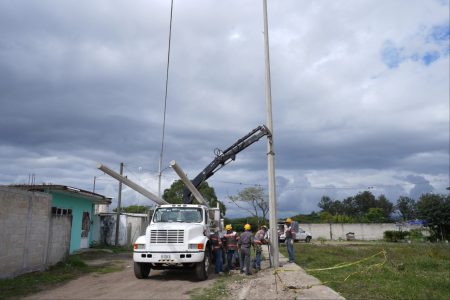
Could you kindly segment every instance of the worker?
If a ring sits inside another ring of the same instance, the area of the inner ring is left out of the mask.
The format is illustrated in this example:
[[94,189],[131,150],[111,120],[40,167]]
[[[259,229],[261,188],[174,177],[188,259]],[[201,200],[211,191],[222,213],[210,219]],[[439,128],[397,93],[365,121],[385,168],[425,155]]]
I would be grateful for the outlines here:
[[223,274],[223,269],[222,248],[222,242],[218,231],[214,232],[216,233],[211,234],[210,238],[213,254],[215,261],[215,274]]
[[293,263],[295,260],[293,242],[294,244],[295,233],[292,229],[291,222],[292,224],[292,220],[291,218],[287,218],[284,225],[284,231],[286,239],[285,240],[286,245],[288,253],[288,263]]
[[243,267],[244,269],[244,263],[246,269],[245,271],[246,275],[251,275],[250,268],[251,251],[251,247],[253,243],[253,238],[251,230],[251,225],[249,224],[245,224],[244,227],[244,232],[242,233],[238,242],[241,254],[241,259],[242,263],[240,267],[240,273],[243,274],[244,272]]
[[253,262],[253,267],[256,271],[260,271],[261,267],[261,261],[262,245],[264,244],[268,244],[268,242],[265,238],[267,230],[267,227],[263,224],[258,231],[256,233],[254,238],[255,258]]
[[238,242],[239,238],[237,234],[233,229],[231,224],[225,225],[226,233],[224,236],[225,243],[226,247],[225,248],[227,260],[227,267],[225,271],[230,272],[232,268],[232,262],[236,252],[237,252],[238,246]]

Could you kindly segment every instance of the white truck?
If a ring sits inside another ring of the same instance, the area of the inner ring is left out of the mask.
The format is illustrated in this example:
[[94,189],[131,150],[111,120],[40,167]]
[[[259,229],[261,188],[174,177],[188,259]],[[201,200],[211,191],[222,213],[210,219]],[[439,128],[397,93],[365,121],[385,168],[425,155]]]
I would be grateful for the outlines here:
[[137,278],[142,279],[148,277],[151,269],[189,268],[194,269],[197,279],[204,280],[208,278],[209,267],[211,262],[211,248],[209,238],[211,232],[220,226],[220,215],[219,208],[211,209],[204,205],[190,204],[170,204],[158,206],[155,210],[151,222],[147,228],[145,236],[140,236],[136,241],[134,245],[133,262],[134,260],[134,273]]
[[[184,204],[170,204],[127,178],[115,172],[103,165],[99,165],[98,168],[126,185],[159,204],[155,210],[152,218],[146,230],[145,236],[141,236],[135,241],[133,255],[135,276],[139,279],[148,278],[151,269],[189,268],[194,269],[198,280],[207,280],[211,261],[211,249],[209,237],[212,232],[219,231],[223,228],[223,222],[220,218],[219,204],[216,208],[210,208],[197,189],[200,185],[222,167],[235,159],[236,154],[270,133],[266,126],[262,125],[256,128],[225,150],[215,149],[216,158],[191,181],[187,177],[175,161],[171,161],[171,166],[179,176],[185,185],[183,196]],[[200,204],[192,204],[194,196]]]

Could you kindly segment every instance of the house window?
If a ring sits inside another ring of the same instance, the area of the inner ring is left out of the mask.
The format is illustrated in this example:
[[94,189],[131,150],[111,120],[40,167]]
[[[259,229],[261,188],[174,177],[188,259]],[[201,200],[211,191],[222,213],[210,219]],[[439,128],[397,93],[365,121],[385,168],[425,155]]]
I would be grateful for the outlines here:
[[72,215],[72,209],[71,209],[64,208],[52,207],[51,211],[52,215],[61,216]]

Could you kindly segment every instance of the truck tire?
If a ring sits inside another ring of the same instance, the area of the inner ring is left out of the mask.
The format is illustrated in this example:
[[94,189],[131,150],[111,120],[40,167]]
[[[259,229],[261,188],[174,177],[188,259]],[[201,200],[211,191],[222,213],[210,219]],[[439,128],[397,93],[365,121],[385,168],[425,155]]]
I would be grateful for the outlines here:
[[151,264],[147,263],[142,263],[134,262],[134,271],[135,277],[139,279],[143,279],[148,278],[151,268]]
[[210,252],[208,248],[207,248],[204,253],[205,253],[203,261],[196,264],[195,267],[195,272],[197,277],[199,281],[203,281],[207,279],[208,279],[210,264],[211,260],[210,259]]
[[307,236],[305,240],[306,243],[309,243],[311,241],[311,237],[309,236]]

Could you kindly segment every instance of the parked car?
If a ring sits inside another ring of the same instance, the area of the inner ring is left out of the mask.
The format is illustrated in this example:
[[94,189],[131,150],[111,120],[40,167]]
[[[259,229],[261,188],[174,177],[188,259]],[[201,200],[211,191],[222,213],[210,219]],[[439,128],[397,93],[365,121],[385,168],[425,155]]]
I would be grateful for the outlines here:
[[[294,242],[304,241],[308,243],[310,242],[312,238],[312,234],[299,227],[297,222],[294,221],[292,225],[293,228],[295,232],[295,237]],[[278,223],[278,232],[279,242],[284,242],[286,238],[284,232],[284,223]]]

